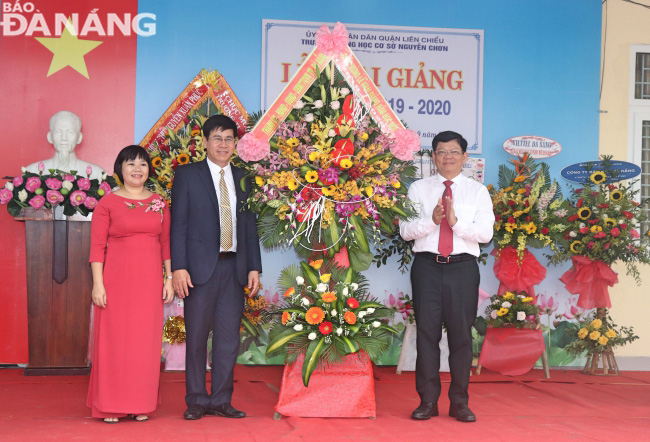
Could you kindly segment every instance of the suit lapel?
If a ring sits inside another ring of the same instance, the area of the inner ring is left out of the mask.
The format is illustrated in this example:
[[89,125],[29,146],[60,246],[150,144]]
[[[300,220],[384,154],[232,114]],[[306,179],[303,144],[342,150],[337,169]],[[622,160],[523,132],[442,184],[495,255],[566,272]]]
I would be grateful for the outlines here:
[[200,163],[199,171],[199,175],[201,180],[205,186],[209,197],[218,215],[219,208],[217,196],[214,182],[206,159]]
[[243,170],[231,165],[233,177],[236,193],[236,215],[242,212],[241,211],[246,198],[246,194],[241,188],[241,180],[245,175],[244,169]]

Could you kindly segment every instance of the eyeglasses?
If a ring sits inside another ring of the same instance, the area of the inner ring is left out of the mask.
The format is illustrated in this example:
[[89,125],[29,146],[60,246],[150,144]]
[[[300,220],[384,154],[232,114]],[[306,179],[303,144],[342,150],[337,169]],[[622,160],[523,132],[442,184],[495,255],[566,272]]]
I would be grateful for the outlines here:
[[440,157],[449,156],[456,158],[460,157],[464,153],[461,151],[455,151],[457,150],[451,151],[437,150],[433,153],[440,156]]
[[213,136],[209,138],[209,142],[210,141],[217,144],[221,144],[225,143],[226,145],[230,145],[234,144],[235,139],[231,137],[223,138],[219,136]]

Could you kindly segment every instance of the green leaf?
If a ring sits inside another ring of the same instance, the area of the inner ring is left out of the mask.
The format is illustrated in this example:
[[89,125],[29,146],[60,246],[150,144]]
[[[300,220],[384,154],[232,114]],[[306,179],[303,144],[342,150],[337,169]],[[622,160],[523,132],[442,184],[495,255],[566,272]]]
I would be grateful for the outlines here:
[[301,262],[300,264],[302,268],[304,277],[306,278],[307,285],[310,285],[315,288],[319,284],[320,280],[320,276],[317,271],[306,262]]
[[320,355],[323,350],[325,346],[325,338],[321,337],[318,341],[315,340],[311,342],[305,354],[305,358],[303,362],[302,372],[303,382],[304,386],[307,387],[311,376],[315,368],[317,367]]
[[367,239],[364,225],[357,215],[352,215],[348,218],[354,227],[354,234],[359,247],[365,252],[370,252],[369,244]]
[[250,320],[244,316],[242,319],[242,325],[251,336],[255,337],[259,336],[259,332],[256,326],[250,322]]
[[266,353],[267,357],[271,357],[279,353],[285,345],[289,343],[293,339],[302,335],[308,334],[308,331],[305,330],[301,331],[296,331],[291,328],[289,328],[284,331],[272,339],[267,349]]
[[348,249],[348,253],[350,261],[351,269],[357,272],[361,272],[367,270],[370,266],[372,262],[374,257],[372,253],[366,252],[359,250],[352,250]]
[[340,337],[334,338],[344,343],[346,352],[348,354],[354,353],[358,351],[359,347],[357,343],[344,336]]

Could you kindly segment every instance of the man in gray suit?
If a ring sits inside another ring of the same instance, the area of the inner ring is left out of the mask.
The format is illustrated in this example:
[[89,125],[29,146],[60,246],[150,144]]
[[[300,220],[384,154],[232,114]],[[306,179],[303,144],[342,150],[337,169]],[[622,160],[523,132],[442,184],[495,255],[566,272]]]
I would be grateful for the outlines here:
[[[214,115],[203,124],[203,141],[207,154],[206,160],[180,167],[176,170],[172,193],[171,250],[174,289],[179,297],[184,298],[186,331],[186,402],[188,407],[184,414],[185,419],[196,420],[207,414],[233,418],[245,417],[245,413],[232,407],[233,372],[239,346],[239,330],[244,304],[244,285],[254,294],[259,290],[259,274],[262,269],[256,216],[243,206],[251,187],[247,179],[243,190],[241,184],[245,171],[229,164],[236,145],[237,127],[233,120],[223,115]],[[207,340],[211,327],[213,331],[212,350],[211,394],[207,392],[205,383]]]

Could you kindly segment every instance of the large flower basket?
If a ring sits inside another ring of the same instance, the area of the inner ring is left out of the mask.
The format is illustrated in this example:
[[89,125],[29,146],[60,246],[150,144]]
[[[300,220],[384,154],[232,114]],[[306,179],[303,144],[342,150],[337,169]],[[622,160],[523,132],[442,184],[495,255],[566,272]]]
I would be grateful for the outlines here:
[[[545,376],[550,377],[546,360],[545,345],[541,328],[538,324],[533,324],[520,329],[513,327],[488,327],[479,358],[478,365],[508,376],[517,376],[525,374],[532,369],[541,356],[543,361]],[[476,369],[478,375],[481,369]]]
[[302,376],[302,366],[304,359],[304,354],[299,355],[296,362],[285,365],[278,402],[275,407],[274,419],[279,419],[283,416],[312,417],[341,417],[376,418],[373,368],[369,358],[364,351],[346,356],[343,362],[320,367],[315,370],[310,378],[309,387],[304,386]]

